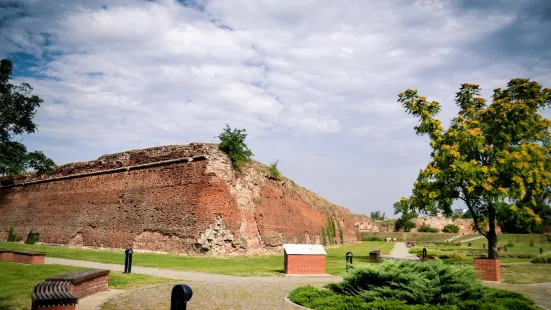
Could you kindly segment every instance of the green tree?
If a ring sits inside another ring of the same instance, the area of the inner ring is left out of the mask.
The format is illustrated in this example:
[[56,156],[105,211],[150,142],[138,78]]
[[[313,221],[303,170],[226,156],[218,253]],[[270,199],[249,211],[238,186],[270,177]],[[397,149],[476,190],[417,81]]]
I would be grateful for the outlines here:
[[246,129],[231,129],[229,124],[226,124],[226,126],[221,134],[217,137],[220,139],[219,148],[221,151],[228,155],[232,163],[232,167],[237,171],[241,171],[242,166],[247,163],[251,161],[254,154],[248,147],[245,142],[247,136]]
[[376,212],[372,212],[371,211],[370,216],[372,220],[377,220],[382,219],[381,214],[381,212],[379,211],[374,211]]
[[415,223],[410,220],[418,217],[418,215],[411,206],[411,201],[403,197],[401,200],[393,204],[395,210],[394,214],[398,214],[401,213],[401,217],[394,223],[395,231],[403,230],[407,232],[416,227]]
[[514,205],[509,205],[505,203],[497,204],[497,224],[501,227],[502,232],[507,233],[523,234],[542,233],[543,229],[542,221],[541,217],[534,212],[534,210],[526,206],[520,207],[520,208]]
[[31,95],[33,89],[27,82],[17,86],[10,83],[12,71],[12,61],[3,58],[0,62],[0,175],[5,175],[12,177],[29,169],[33,169],[40,173],[51,171],[55,167],[55,163],[41,152],[37,151],[33,152],[28,152],[26,146],[14,139],[20,135],[33,133],[38,129],[33,120],[36,110],[44,100],[35,95]]
[[420,171],[411,196],[411,207],[418,210],[441,210],[451,215],[451,206],[454,200],[458,199],[464,202],[473,217],[475,229],[488,239],[488,258],[497,258],[496,214],[498,203],[507,201],[514,205],[531,208],[535,205],[536,199],[551,182],[551,148],[550,133],[551,121],[541,116],[541,110],[551,105],[551,89],[543,89],[539,83],[525,79],[512,79],[507,85],[507,89],[494,89],[492,104],[488,106],[485,99],[480,97],[479,85],[463,84],[456,94],[455,101],[459,109],[458,117],[453,118],[448,129],[443,129],[440,121],[435,118],[440,111],[440,104],[434,101],[429,103],[425,97],[418,96],[416,90],[407,90],[399,95],[399,101],[407,111],[420,119],[420,123],[415,127],[417,134],[430,136],[431,160],[426,168]]

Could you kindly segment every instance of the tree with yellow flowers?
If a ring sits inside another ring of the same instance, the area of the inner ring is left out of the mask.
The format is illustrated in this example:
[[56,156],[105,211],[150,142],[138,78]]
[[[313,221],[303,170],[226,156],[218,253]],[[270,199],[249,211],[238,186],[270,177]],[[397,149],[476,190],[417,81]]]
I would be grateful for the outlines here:
[[428,135],[432,149],[431,160],[426,168],[421,170],[415,183],[411,197],[407,199],[412,209],[430,211],[440,210],[450,215],[453,201],[462,200],[472,215],[476,230],[488,239],[488,258],[497,258],[496,211],[498,205],[505,202],[527,213],[525,208],[532,209],[545,189],[551,185],[551,120],[544,118],[541,113],[543,109],[551,106],[551,88],[544,89],[538,82],[517,78],[510,81],[505,89],[494,89],[492,104],[487,105],[486,100],[480,97],[480,86],[471,84],[462,84],[455,97],[455,101],[460,110],[447,129],[443,128],[440,121],[435,118],[440,111],[440,105],[437,101],[428,102],[425,97],[418,96],[417,91],[409,89],[399,95],[399,101],[408,113],[421,119],[415,129],[418,135]]

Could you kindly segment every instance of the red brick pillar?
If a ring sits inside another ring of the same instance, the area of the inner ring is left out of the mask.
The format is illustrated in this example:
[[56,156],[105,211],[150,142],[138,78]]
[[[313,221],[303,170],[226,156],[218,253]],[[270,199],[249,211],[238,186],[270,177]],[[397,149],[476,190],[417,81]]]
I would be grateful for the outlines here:
[[497,259],[483,258],[474,258],[474,265],[476,274],[476,278],[484,281],[488,281],[501,282],[500,266],[500,262],[499,258]]

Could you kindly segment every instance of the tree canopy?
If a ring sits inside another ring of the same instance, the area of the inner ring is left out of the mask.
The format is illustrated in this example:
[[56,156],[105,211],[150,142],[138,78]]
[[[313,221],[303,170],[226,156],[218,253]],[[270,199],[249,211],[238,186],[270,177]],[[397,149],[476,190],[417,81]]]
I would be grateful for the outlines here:
[[34,169],[41,173],[49,171],[55,167],[55,163],[40,151],[28,152],[26,146],[14,139],[20,135],[33,133],[38,129],[33,120],[36,110],[44,100],[35,95],[31,95],[33,88],[28,84],[14,85],[10,83],[10,79],[12,72],[12,64],[10,60],[3,58],[0,62],[0,175],[6,175],[11,177],[21,173],[29,169]]
[[551,121],[543,117],[541,113],[542,109],[551,106],[551,89],[543,89],[539,83],[521,78],[510,80],[505,89],[498,88],[494,90],[492,103],[487,105],[486,100],[480,96],[480,86],[472,84],[462,84],[454,99],[459,109],[458,115],[452,119],[448,129],[444,129],[441,123],[436,117],[442,108],[437,101],[428,102],[425,97],[419,96],[416,90],[409,89],[399,95],[399,99],[407,113],[419,118],[420,122],[415,128],[418,135],[428,135],[432,149],[430,162],[425,169],[421,170],[413,188],[412,196],[408,199],[412,208],[420,210],[441,210],[450,215],[453,201],[458,199],[464,202],[473,217],[475,228],[489,240],[488,257],[497,259],[496,212],[498,204],[506,202],[517,207],[533,209],[537,204],[537,200],[551,184],[551,147],[550,134]]
[[241,167],[246,163],[250,162],[254,156],[253,152],[249,149],[245,142],[247,136],[246,129],[232,129],[227,123],[222,133],[217,137],[220,139],[219,148],[222,152],[226,153],[232,162],[232,166],[236,171],[240,171]]

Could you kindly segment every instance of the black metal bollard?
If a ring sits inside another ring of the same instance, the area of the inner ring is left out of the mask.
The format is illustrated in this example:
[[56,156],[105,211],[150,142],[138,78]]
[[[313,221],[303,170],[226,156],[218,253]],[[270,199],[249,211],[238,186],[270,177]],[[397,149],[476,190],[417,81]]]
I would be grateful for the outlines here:
[[426,248],[423,248],[422,256],[423,258],[423,262],[427,257],[427,252]]
[[185,284],[178,284],[173,287],[171,297],[171,310],[186,310],[187,304],[187,303],[192,297],[193,293],[192,288]]
[[351,252],[347,252],[346,255],[345,260],[346,258],[346,270],[348,273],[349,265],[347,264],[353,264],[353,253]]
[[539,251],[541,255],[543,252],[543,248],[540,248]]
[[131,273],[132,259],[133,250],[131,248],[127,248],[125,251],[125,263],[124,272],[125,274],[129,274]]

